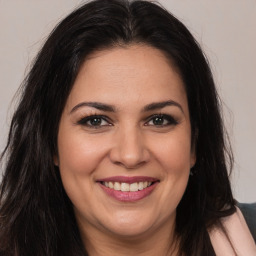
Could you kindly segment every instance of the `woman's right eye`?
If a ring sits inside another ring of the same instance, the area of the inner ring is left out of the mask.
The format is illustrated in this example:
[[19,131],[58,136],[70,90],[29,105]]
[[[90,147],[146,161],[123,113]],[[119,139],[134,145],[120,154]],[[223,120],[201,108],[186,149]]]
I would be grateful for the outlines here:
[[94,116],[88,116],[83,118],[78,121],[78,125],[79,124],[83,126],[87,126],[87,127],[95,129],[100,128],[104,126],[110,126],[111,124],[108,120],[107,122],[107,118],[102,116],[92,115]]

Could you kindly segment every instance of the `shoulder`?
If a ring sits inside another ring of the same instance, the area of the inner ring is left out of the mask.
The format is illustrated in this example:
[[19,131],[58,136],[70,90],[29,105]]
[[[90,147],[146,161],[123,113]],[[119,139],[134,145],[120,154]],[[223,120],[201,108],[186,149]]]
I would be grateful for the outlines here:
[[229,216],[221,219],[221,222],[224,228],[224,231],[221,227],[217,227],[208,232],[214,249],[217,256],[222,255],[228,256],[239,255],[256,256],[256,246],[253,238],[247,225],[244,217],[239,208],[236,208],[236,212]]
[[256,244],[256,203],[249,203],[251,204],[245,203],[238,203],[238,207],[241,211],[244,217],[250,231],[254,239],[254,240]]

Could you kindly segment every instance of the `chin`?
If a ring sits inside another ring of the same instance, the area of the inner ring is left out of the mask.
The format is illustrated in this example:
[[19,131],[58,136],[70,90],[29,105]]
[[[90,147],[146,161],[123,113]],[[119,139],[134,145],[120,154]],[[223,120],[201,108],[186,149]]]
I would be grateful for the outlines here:
[[102,223],[105,228],[112,233],[124,238],[129,238],[129,237],[133,238],[138,236],[142,236],[146,233],[156,225],[157,220],[154,215],[150,219],[150,213],[143,214],[133,213],[126,213],[128,212],[124,213],[115,214],[107,223],[105,221],[105,225]]
[[117,235],[119,238],[128,239],[132,239],[140,237],[142,237],[146,234],[147,234],[151,226],[146,224],[145,225],[141,224],[138,225],[138,223],[135,225],[127,223],[125,224],[117,225],[110,227],[109,226],[109,230],[113,235]]

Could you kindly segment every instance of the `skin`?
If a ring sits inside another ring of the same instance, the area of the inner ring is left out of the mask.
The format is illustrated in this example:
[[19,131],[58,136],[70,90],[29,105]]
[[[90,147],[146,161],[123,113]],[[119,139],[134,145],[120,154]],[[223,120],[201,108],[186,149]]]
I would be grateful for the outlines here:
[[[79,73],[66,103],[60,122],[58,137],[58,154],[55,158],[55,164],[59,166],[61,176],[64,187],[74,206],[74,211],[85,246],[90,255],[164,255],[175,254],[173,245],[176,241],[174,235],[176,208],[182,197],[186,188],[189,177],[190,168],[195,164],[196,158],[191,142],[191,130],[187,98],[182,80],[175,68],[162,52],[154,48],[144,45],[131,45],[99,51],[91,55],[84,63]],[[121,202],[107,195],[100,186],[97,180],[113,176],[147,176],[157,178],[159,182],[151,194],[143,199],[133,202]],[[115,112],[96,109],[91,106],[77,106],[84,102],[97,102],[110,105],[114,108]],[[99,126],[92,126],[90,121],[81,124],[80,120],[91,115],[103,115],[108,120],[102,120]],[[151,110],[144,110],[146,105],[166,101],[172,101],[177,104]],[[163,119],[163,123],[155,125],[155,119],[150,116],[162,114],[170,115],[176,122]]]

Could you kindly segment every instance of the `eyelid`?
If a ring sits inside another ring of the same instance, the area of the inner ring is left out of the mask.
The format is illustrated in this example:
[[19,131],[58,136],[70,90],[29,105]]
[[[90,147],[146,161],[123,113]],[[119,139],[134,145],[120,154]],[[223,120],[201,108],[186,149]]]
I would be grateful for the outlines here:
[[168,124],[160,125],[152,125],[152,126],[156,126],[160,127],[167,126],[176,125],[178,124],[178,120],[171,115],[169,114],[165,114],[159,113],[161,114],[154,114],[147,118],[146,121],[145,125],[147,126],[151,126],[151,125],[147,124],[155,118],[160,117],[167,120],[168,122]]
[[[77,124],[82,125],[88,127],[95,128],[93,129],[97,128],[104,127],[111,125],[112,125],[112,123],[109,117],[105,116],[106,115],[91,114],[89,115],[87,115],[81,118],[77,121]],[[98,118],[103,120],[107,122],[109,124],[107,125],[102,125],[96,126],[85,124],[89,121],[93,119],[94,118]]]
[[[77,124],[86,127],[94,129],[97,129],[109,126],[113,126],[113,121],[107,116],[99,114],[89,114],[81,117],[76,123]],[[176,118],[169,114],[157,113],[159,114],[154,114],[144,119],[145,124],[143,125],[148,126],[154,126],[160,128],[162,127],[173,126],[177,125],[179,123],[177,119],[178,118]],[[92,125],[88,124],[89,121],[93,119],[97,119],[98,118],[103,120],[108,123],[106,124]],[[160,125],[162,124],[156,125],[158,124],[149,124],[149,122],[153,121],[154,118],[161,118],[165,120],[165,123],[167,120],[167,123]]]

